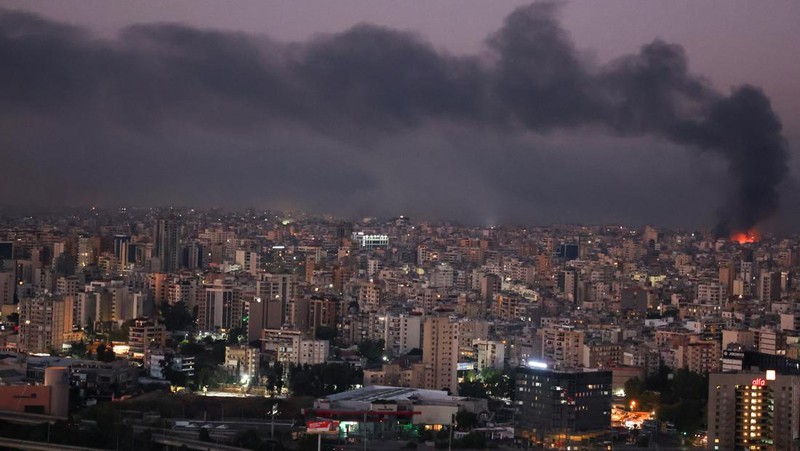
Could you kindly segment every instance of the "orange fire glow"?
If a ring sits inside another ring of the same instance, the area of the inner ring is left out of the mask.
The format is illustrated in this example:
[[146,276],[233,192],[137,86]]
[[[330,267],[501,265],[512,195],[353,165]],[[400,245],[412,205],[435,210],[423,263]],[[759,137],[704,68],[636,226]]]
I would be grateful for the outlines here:
[[745,232],[736,232],[731,235],[730,239],[740,244],[753,243],[759,241],[760,237],[759,232],[755,229],[751,229]]

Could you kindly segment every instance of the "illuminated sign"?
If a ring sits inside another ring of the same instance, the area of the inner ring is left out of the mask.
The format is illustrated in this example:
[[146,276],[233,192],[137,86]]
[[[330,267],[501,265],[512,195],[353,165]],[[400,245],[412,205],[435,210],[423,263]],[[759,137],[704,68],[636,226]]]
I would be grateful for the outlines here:
[[543,369],[547,369],[548,367],[546,363],[538,361],[533,360],[529,360],[528,362],[527,360],[527,366],[532,368]]
[[742,359],[744,358],[744,354],[743,352],[735,351],[723,350],[723,358],[729,358]]
[[766,380],[771,381],[776,380],[776,371],[774,370],[767,370],[766,373]]
[[762,378],[756,378],[751,381],[751,385],[756,386],[762,387],[766,386],[766,380]]

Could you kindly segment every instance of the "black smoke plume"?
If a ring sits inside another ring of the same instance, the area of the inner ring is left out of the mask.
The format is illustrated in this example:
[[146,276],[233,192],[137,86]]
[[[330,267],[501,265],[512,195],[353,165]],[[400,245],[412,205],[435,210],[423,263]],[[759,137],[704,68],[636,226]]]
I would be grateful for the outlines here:
[[[735,189],[720,210],[719,231],[746,230],[773,213],[779,205],[776,187],[786,175],[788,152],[779,121],[763,91],[747,85],[723,94],[689,71],[682,47],[655,40],[637,53],[600,66],[587,62],[557,21],[557,6],[540,2],[514,11],[499,31],[487,39],[488,54],[466,57],[444,54],[412,34],[366,25],[301,43],[279,43],[260,36],[201,30],[174,24],[135,25],[126,29],[114,40],[98,40],[84,31],[18,12],[0,10],[0,118],[34,118],[30,121],[64,121],[121,129],[130,134],[170,134],[173,128],[192,127],[229,133],[258,129],[302,126],[345,141],[381,138],[385,134],[436,123],[453,124],[481,130],[546,132],[574,128],[599,127],[617,136],[658,136],[678,144],[717,153],[726,160]],[[2,152],[25,152],[24,145],[11,140]],[[90,156],[104,150],[85,151]]]

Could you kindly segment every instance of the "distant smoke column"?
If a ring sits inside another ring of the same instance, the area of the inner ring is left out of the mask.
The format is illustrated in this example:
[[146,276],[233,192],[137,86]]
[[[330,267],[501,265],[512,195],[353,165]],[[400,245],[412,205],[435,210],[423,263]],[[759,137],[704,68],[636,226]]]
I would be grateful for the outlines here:
[[727,235],[731,230],[746,231],[776,212],[779,198],[777,187],[787,173],[788,152],[780,121],[772,109],[768,98],[759,88],[746,85],[735,89],[727,96],[713,89],[704,79],[690,73],[684,50],[679,46],[657,40],[642,47],[639,53],[625,56],[596,69],[587,64],[573,45],[568,33],[559,24],[555,17],[557,4],[541,2],[515,10],[507,19],[504,26],[489,42],[499,57],[494,83],[494,91],[505,109],[529,129],[538,132],[598,124],[621,136],[661,136],[673,142],[717,153],[725,159],[735,187],[725,205],[720,209],[717,233]]
[[781,133],[782,126],[779,119],[772,109],[769,100],[760,89],[750,86],[744,86],[737,89],[728,97],[719,100],[701,123],[689,128],[686,136],[679,132],[676,137],[676,141],[684,141],[720,153],[728,160],[730,172],[736,185],[734,197],[721,213],[716,233],[727,236],[732,231],[747,231],[775,212],[779,203],[778,185],[788,172],[787,162],[788,154],[787,144]]

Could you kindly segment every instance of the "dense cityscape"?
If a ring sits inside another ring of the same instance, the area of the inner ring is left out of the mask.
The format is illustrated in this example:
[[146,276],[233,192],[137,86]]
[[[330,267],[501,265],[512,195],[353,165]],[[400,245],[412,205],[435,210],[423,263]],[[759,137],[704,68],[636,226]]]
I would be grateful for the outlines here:
[[180,442],[195,450],[208,443],[257,449],[316,449],[315,428],[325,430],[324,446],[364,447],[371,440],[383,447],[410,448],[427,443],[445,447],[515,446],[582,449],[611,447],[688,446],[729,449],[751,443],[789,449],[800,404],[800,318],[793,307],[799,294],[791,282],[799,264],[797,238],[755,234],[719,238],[710,230],[668,230],[651,227],[565,225],[477,227],[446,222],[419,222],[405,216],[351,220],[250,209],[241,211],[179,209],[86,209],[46,213],[4,214],[0,220],[0,303],[3,315],[0,400],[4,433],[14,439],[121,449],[165,449]]
[[800,2],[447,0],[408,2],[377,0],[186,0],[2,0],[0,7],[0,449],[31,451],[368,451],[462,449],[800,451],[800,166],[793,157],[800,140],[800,26]]

